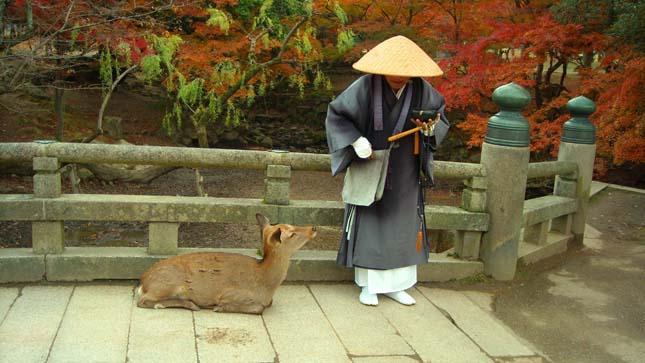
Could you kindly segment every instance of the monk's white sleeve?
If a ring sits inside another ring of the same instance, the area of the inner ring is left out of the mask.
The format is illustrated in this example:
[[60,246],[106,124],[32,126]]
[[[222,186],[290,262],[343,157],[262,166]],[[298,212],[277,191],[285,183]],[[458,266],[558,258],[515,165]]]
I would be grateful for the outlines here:
[[357,155],[361,158],[367,158],[372,154],[372,150],[371,145],[367,138],[366,138],[362,136],[355,141],[351,144],[355,151]]

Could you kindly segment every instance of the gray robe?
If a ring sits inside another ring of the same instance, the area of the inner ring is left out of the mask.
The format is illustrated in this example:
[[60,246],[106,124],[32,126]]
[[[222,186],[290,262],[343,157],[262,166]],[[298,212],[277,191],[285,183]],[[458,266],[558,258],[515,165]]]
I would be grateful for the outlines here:
[[[398,146],[391,151],[385,189],[382,199],[367,207],[356,206],[356,215],[350,236],[344,232],[338,252],[337,263],[349,267],[355,266],[373,269],[390,269],[426,263],[429,255],[423,212],[423,199],[420,176],[421,169],[428,181],[432,183],[432,154],[445,136],[450,125],[445,116],[445,100],[427,81],[417,78],[409,83],[404,92],[413,92],[411,108],[434,109],[441,113],[441,120],[435,127],[434,137],[422,137],[422,158],[413,154],[414,136],[408,136],[397,141]],[[326,122],[327,140],[331,156],[332,176],[342,172],[357,158],[351,143],[362,135],[369,140],[374,150],[389,148],[387,138],[391,135],[403,105],[404,94],[398,100],[382,76],[366,75],[361,77],[329,104]],[[372,80],[383,82],[383,131],[375,131],[373,125]],[[343,231],[347,229],[350,206],[346,206],[344,220]],[[419,230],[423,237],[421,250],[417,252],[417,242]],[[417,126],[407,117],[404,131]]]

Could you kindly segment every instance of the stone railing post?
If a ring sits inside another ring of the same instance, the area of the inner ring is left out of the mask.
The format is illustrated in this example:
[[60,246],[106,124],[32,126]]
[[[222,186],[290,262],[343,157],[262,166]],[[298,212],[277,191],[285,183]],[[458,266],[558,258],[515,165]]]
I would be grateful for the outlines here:
[[596,148],[595,141],[595,128],[588,118],[596,109],[594,102],[582,95],[571,100],[567,104],[567,109],[571,114],[572,118],[564,124],[562,137],[559,149],[558,160],[575,162],[578,166],[577,181],[574,188],[573,181],[570,176],[556,176],[554,194],[578,198],[578,211],[571,216],[564,216],[568,218],[553,219],[551,228],[566,233],[570,230],[573,235],[572,244],[577,245],[583,244],[585,226],[588,209]]
[[264,200],[266,204],[289,205],[289,199],[291,179],[291,167],[288,165],[267,165],[265,183],[265,193]]
[[500,111],[489,119],[484,143],[482,148],[481,163],[484,167],[487,183],[485,209],[490,215],[489,230],[483,234],[480,256],[484,262],[484,272],[498,280],[510,280],[514,278],[517,263],[519,242],[523,219],[523,211],[530,150],[529,145],[530,140],[529,125],[526,119],[519,112],[530,103],[531,97],[528,91],[513,82],[497,88],[493,93],[493,101],[500,106]]
[[178,235],[179,223],[150,222],[148,226],[148,254],[153,255],[173,255],[178,253]]
[[[468,179],[465,183],[467,188],[463,190],[461,204],[462,209],[472,212],[484,212],[486,207],[486,177],[475,177]],[[458,231],[457,238],[454,247],[455,252],[461,259],[474,260],[479,258],[482,232],[476,231]]]
[[[35,198],[58,198],[61,194],[61,177],[58,171],[60,166],[57,158],[49,157],[33,157],[33,167],[36,172],[33,178],[33,193]],[[63,252],[64,248],[64,221],[32,221],[32,240],[33,252],[37,254],[59,254]]]

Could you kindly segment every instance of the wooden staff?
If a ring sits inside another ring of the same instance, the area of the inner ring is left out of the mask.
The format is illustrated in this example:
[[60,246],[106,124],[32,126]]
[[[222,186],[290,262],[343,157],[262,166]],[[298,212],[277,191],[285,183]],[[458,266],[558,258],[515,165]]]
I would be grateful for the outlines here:
[[423,128],[421,127],[415,127],[415,128],[408,130],[392,136],[388,138],[388,141],[391,142],[395,141],[409,135],[414,134],[414,155],[419,155],[420,149],[420,144],[418,131],[419,131]]
[[395,141],[399,139],[414,133],[422,129],[423,128],[419,126],[414,128],[400,133],[392,136],[388,137],[388,141],[391,142]]

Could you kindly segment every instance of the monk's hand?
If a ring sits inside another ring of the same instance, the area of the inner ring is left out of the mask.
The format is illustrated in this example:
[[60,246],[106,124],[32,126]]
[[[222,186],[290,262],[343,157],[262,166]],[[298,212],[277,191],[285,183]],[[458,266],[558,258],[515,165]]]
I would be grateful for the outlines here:
[[360,158],[367,159],[372,159],[373,157],[373,153],[372,148],[370,143],[365,137],[361,136],[355,141],[351,144],[354,149],[356,153]]
[[430,122],[424,122],[419,119],[412,119],[412,120],[417,126],[421,128],[421,130],[425,136],[433,136],[434,134],[434,127],[437,122],[439,122],[441,116],[438,112],[437,115],[435,119]]

